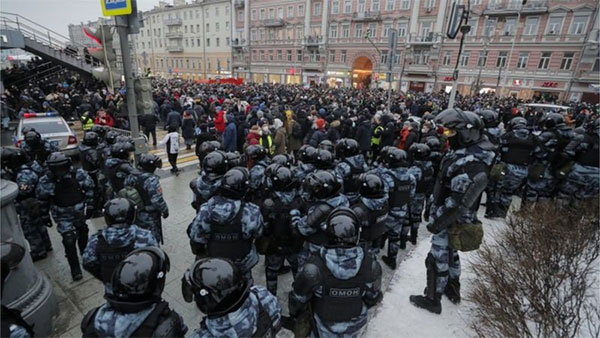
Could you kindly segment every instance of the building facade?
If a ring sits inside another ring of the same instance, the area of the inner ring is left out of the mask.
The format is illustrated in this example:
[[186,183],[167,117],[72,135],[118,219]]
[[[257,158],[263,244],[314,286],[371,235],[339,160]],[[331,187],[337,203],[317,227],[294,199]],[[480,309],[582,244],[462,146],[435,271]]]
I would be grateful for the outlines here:
[[[469,24],[472,28],[465,38],[463,51],[459,57],[459,38],[451,40],[445,36],[446,24],[453,1],[445,0],[232,0],[234,28],[233,35],[233,75],[257,82],[296,83],[326,83],[332,86],[381,86],[428,92],[450,89],[455,65],[459,64],[458,91],[463,94],[477,92],[501,90],[502,95],[517,95],[522,98],[549,95],[576,100],[597,98],[599,77],[598,30],[598,4],[596,0],[528,0],[524,6],[521,0],[471,0]],[[398,35],[397,45],[393,53],[389,49],[389,37],[393,29]],[[388,67],[392,68],[391,77],[387,77]]]
[[176,0],[172,6],[162,1],[152,10],[143,13],[144,25],[139,34],[135,35],[136,55],[138,67],[142,71],[150,70],[153,74],[167,77],[172,76],[177,76],[188,79],[205,79],[231,76],[231,12],[232,4],[230,0],[201,0],[188,4],[183,0]]

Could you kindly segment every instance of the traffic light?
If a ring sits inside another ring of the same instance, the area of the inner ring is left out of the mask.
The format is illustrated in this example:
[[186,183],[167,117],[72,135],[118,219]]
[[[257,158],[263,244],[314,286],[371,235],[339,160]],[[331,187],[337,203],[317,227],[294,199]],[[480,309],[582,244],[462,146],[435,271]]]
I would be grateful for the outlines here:
[[114,92],[116,88],[120,88],[120,83],[122,72],[117,67],[117,57],[113,45],[113,36],[111,32],[111,26],[106,25],[102,25],[97,30],[93,32],[86,28],[84,28],[84,34],[96,42],[99,47],[88,48],[89,54],[101,62],[102,66],[93,70],[92,75],[106,84],[110,92]]
[[138,115],[147,114],[153,114],[153,102],[151,80],[148,78],[141,78],[143,77],[135,79],[134,84],[134,88],[136,100],[136,104],[137,110]]

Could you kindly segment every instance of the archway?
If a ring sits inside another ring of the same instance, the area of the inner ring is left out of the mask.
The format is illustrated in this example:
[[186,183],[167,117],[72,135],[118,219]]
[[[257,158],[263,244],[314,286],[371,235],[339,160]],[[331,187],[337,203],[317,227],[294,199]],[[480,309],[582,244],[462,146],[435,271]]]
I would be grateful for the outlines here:
[[372,80],[373,64],[369,57],[361,56],[354,60],[352,68],[352,83],[353,87],[358,88],[369,88]]

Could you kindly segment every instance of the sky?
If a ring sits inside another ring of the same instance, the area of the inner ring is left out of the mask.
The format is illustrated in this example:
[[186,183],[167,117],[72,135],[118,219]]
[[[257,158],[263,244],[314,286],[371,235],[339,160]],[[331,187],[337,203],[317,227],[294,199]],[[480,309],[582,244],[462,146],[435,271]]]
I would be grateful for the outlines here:
[[[77,24],[91,20],[95,20],[102,15],[101,6],[101,0],[0,0],[0,11],[18,14],[39,24],[68,37],[68,24]],[[143,11],[151,9],[158,4],[158,0],[137,0],[138,5],[138,9]],[[171,0],[166,2],[172,3]]]

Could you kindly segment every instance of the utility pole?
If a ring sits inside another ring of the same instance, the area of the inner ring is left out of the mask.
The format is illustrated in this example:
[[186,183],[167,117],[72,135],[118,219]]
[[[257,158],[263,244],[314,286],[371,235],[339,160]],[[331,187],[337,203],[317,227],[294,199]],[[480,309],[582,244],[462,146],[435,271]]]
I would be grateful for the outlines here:
[[388,86],[387,108],[388,112],[391,112],[391,104],[392,84],[393,80],[392,75],[392,71],[394,62],[395,53],[397,46],[397,30],[391,27],[388,31],[389,42],[388,45],[389,50],[387,62],[388,66],[387,78]]
[[513,39],[506,66],[506,68],[505,72],[500,91],[500,97],[504,96],[504,89],[506,84],[507,78],[510,68],[510,64],[516,41],[519,28],[520,24],[521,12],[524,5],[526,4],[527,0],[523,0],[521,6],[518,11],[515,32],[513,36]]
[[125,77],[126,91],[126,97],[129,121],[130,125],[131,135],[134,140],[139,138],[139,127],[137,117],[137,112],[132,65],[128,39],[128,21],[126,16],[115,16],[116,27],[119,37],[119,41],[121,50],[124,76]]
[[[447,36],[451,39],[455,38],[459,31],[461,32],[461,36],[457,60],[453,74],[453,82],[448,104],[448,110],[454,107],[455,100],[458,82],[459,70],[459,66],[464,44],[465,38],[471,27],[468,25],[468,21],[470,9],[470,0],[467,0],[466,9],[464,5],[453,5],[452,14],[449,24]],[[462,12],[459,16],[458,14],[462,9]]]

